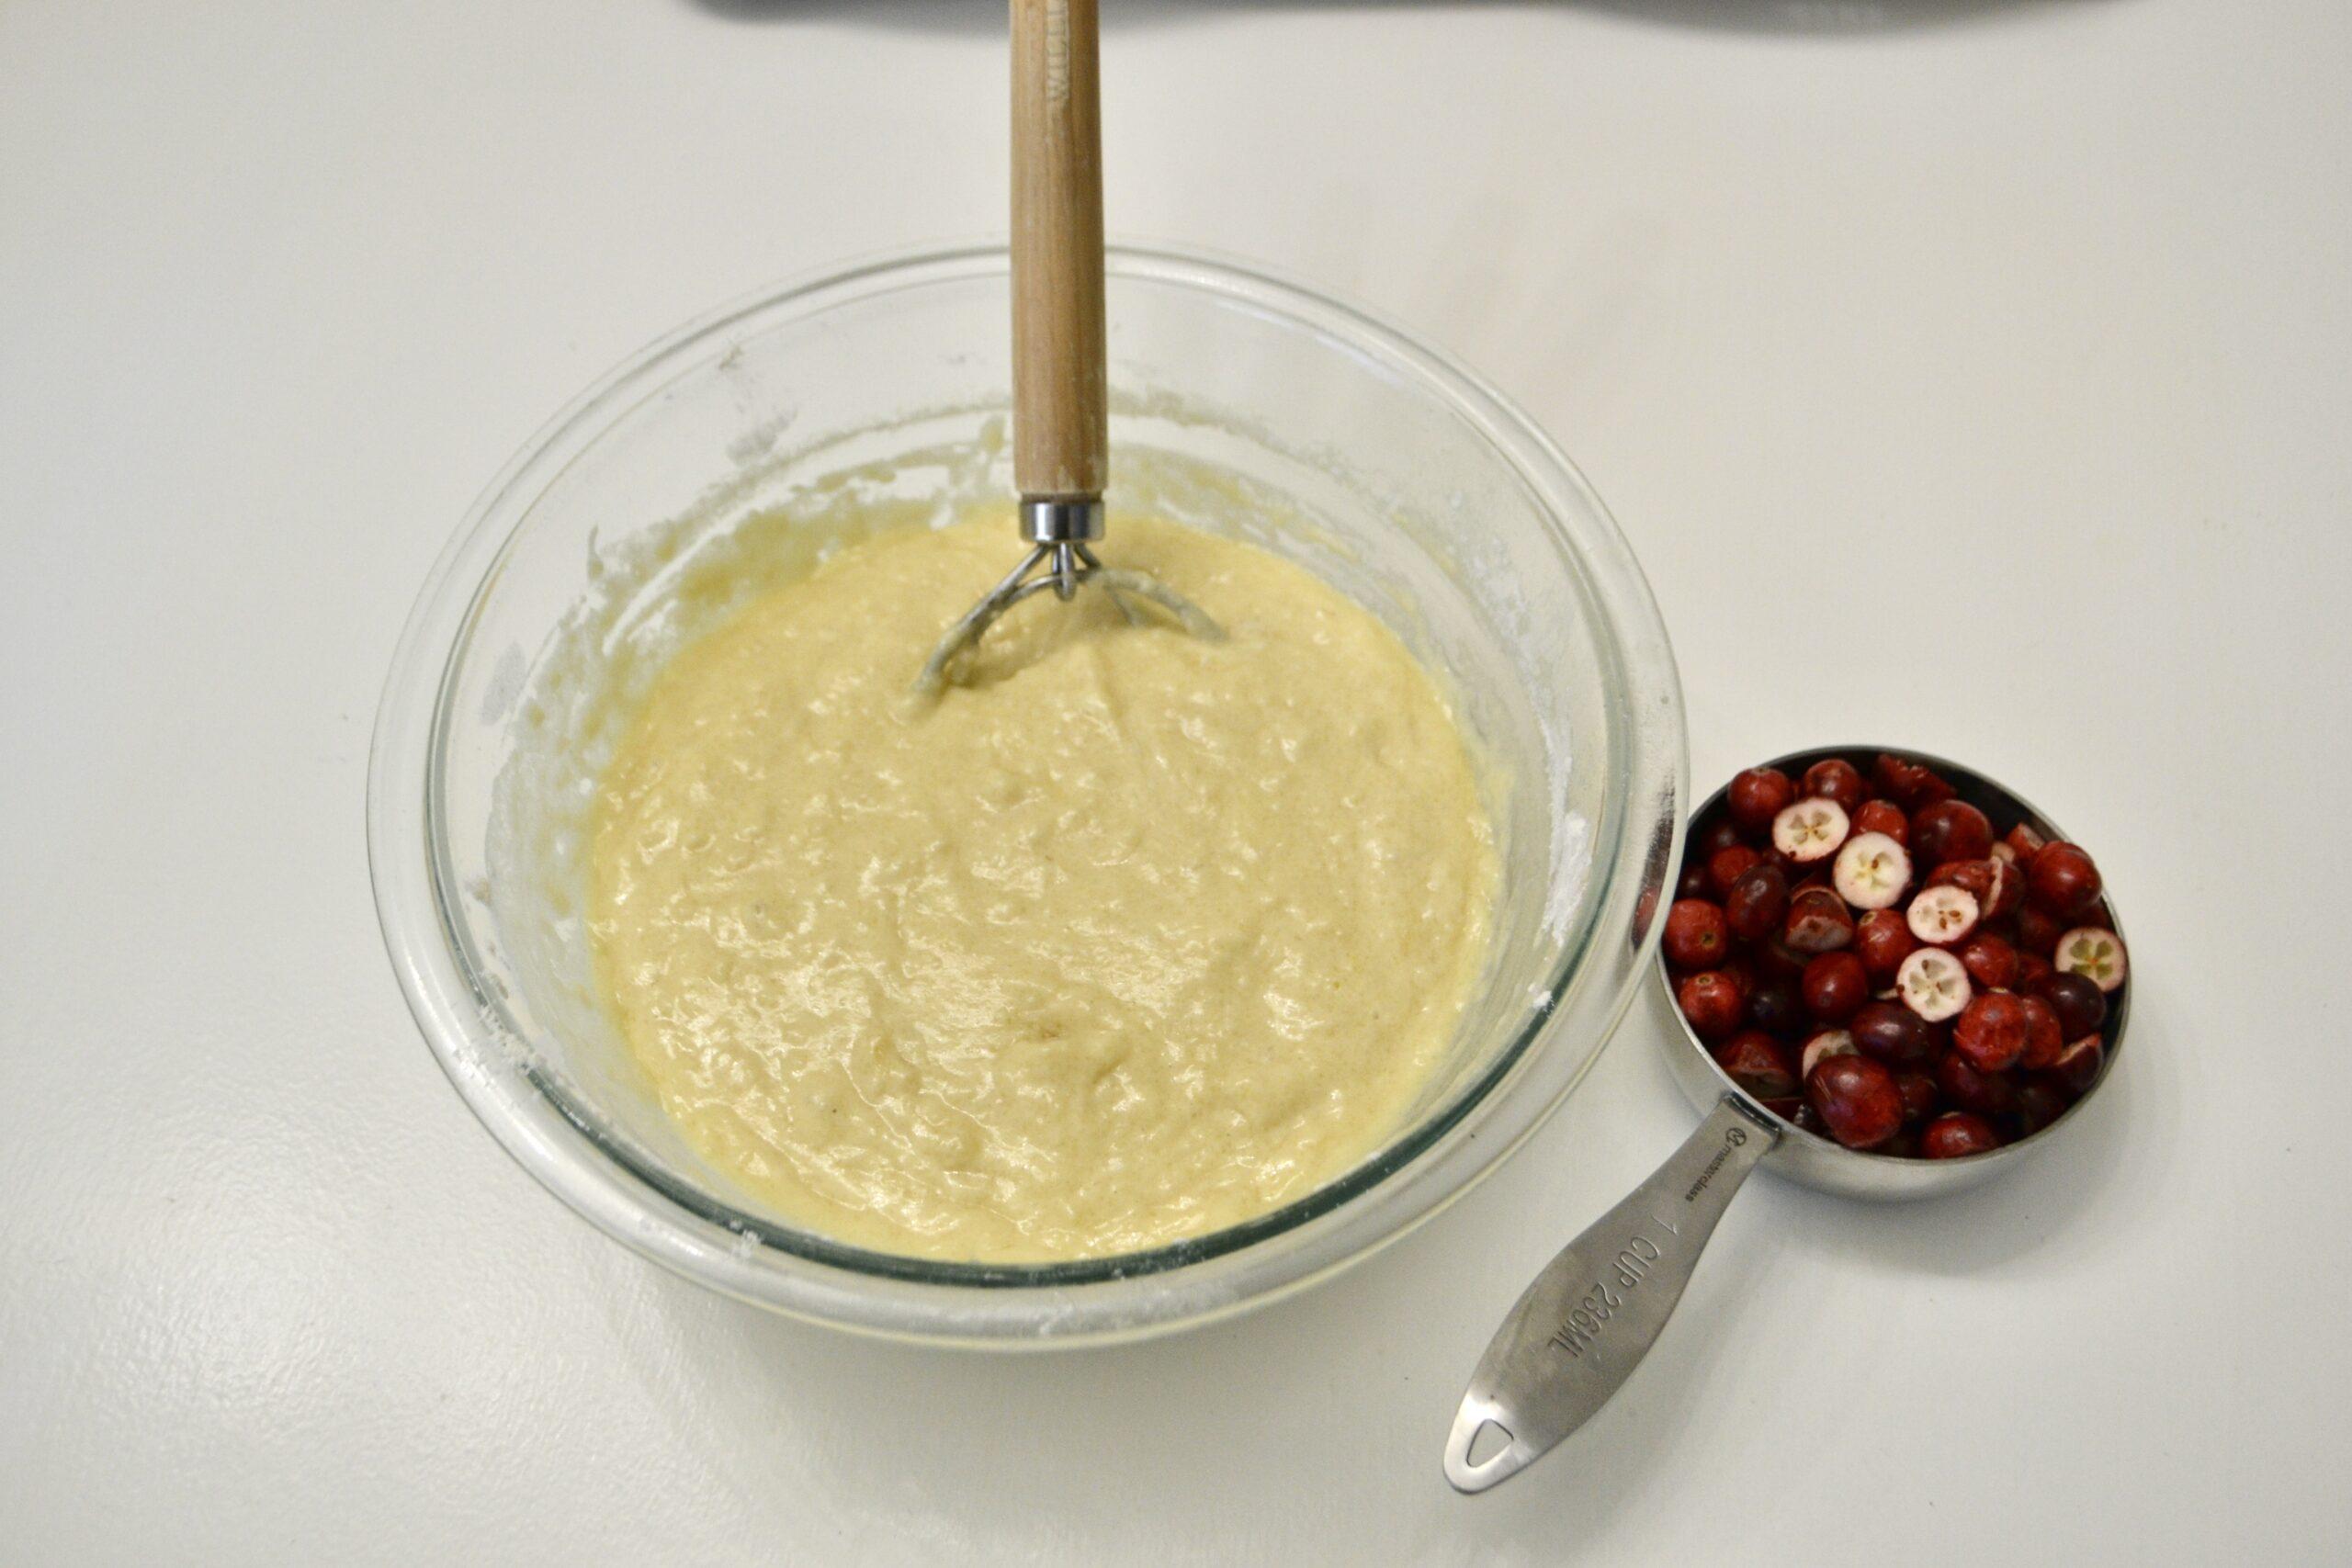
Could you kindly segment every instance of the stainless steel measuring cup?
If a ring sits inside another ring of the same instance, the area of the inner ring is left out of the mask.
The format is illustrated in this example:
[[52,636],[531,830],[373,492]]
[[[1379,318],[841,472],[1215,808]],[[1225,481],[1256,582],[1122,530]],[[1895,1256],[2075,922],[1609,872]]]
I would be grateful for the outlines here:
[[[2128,1012],[2131,980],[2110,995],[2103,1032],[2106,1060],[2098,1079],[2055,1121],[2028,1136],[1984,1154],[1947,1160],[1907,1158],[1847,1149],[1775,1114],[1736,1087],[1679,1012],[1661,955],[1657,971],[1678,1026],[1666,1039],[1669,1063],[1684,1095],[1706,1115],[1695,1132],[1656,1172],[1555,1257],[1523,1292],[1481,1359],[1459,1407],[1443,1453],[1446,1479],[1462,1493],[1482,1493],[1518,1472],[1577,1429],[1618,1391],[1659,1338],[1717,1223],[1749,1173],[1760,1164],[1804,1186],[1850,1198],[1898,1201],[1957,1193],[2006,1170],[2061,1133],[2114,1071]],[[1840,745],[1790,754],[1771,762],[1794,778],[1823,759],[1844,757],[1866,770],[1881,750],[1928,764],[1990,818],[1998,833],[2021,821],[2053,840],[2068,836],[2017,794],[1966,767],[1903,749]],[[1691,816],[1694,833],[1724,811],[1726,790],[1717,790]],[[2111,903],[2103,898],[2098,911],[2118,933]]]

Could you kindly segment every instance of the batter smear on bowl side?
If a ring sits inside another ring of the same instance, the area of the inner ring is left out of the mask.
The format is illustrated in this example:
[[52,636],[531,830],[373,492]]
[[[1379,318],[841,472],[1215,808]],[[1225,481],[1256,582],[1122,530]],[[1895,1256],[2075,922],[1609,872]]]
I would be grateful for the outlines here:
[[1105,593],[1022,606],[989,635],[962,683],[926,702],[909,684],[945,626],[1002,573],[1007,526],[1001,512],[942,529],[886,533],[756,600],[676,657],[655,682],[602,780],[592,825],[592,932],[605,999],[668,1112],[702,1156],[779,1217],[852,1245],[943,1259],[1035,1261],[1128,1253],[1222,1227],[1297,1199],[1371,1153],[1441,1065],[1486,958],[1498,863],[1465,743],[1434,681],[1378,619],[1304,570],[1244,543],[1123,513],[1106,558],[1148,571],[1218,618],[1223,641],[1125,619]]

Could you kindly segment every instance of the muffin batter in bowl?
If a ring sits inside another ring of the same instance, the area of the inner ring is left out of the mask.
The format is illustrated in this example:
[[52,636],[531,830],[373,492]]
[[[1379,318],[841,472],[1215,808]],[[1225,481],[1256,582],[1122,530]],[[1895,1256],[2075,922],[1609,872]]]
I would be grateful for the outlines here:
[[1158,624],[1128,625],[1104,593],[1026,604],[989,634],[963,683],[923,702],[909,687],[939,633],[1003,571],[1013,530],[1001,511],[942,529],[886,533],[756,600],[674,660],[654,684],[603,779],[591,829],[592,936],[605,999],[667,1111],[702,1156],[782,1218],[851,1244],[930,1258],[1012,1262],[1123,1254],[1229,1225],[1303,1195],[1373,1151],[1442,1063],[1487,956],[1497,859],[1464,739],[1431,678],[1376,618],[1305,570],[1244,543],[1121,514],[1104,558],[1145,570],[1208,611],[1229,633],[1214,643]]

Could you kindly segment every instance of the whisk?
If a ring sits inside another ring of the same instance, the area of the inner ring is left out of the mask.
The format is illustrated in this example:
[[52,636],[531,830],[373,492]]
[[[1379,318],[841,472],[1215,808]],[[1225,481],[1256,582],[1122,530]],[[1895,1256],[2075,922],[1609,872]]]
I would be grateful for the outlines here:
[[1097,0],[1012,0],[1012,242],[1014,469],[1021,537],[1029,548],[1018,565],[949,629],[922,668],[916,689],[935,694],[994,622],[1020,601],[1047,590],[1067,602],[1087,582],[1102,587],[1130,622],[1136,621],[1136,601],[1157,605],[1195,636],[1221,637],[1217,624],[1196,606],[1146,573],[1104,566],[1092,550],[1106,532],[1102,497],[1108,474],[1104,264],[1100,138]]

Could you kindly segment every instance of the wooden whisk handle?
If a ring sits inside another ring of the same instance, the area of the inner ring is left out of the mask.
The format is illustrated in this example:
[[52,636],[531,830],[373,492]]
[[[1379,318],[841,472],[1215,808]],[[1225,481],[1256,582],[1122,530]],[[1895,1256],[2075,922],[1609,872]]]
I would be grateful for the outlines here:
[[1015,479],[1024,497],[1093,497],[1102,494],[1109,473],[1097,0],[1011,0],[1012,59],[1012,243]]

